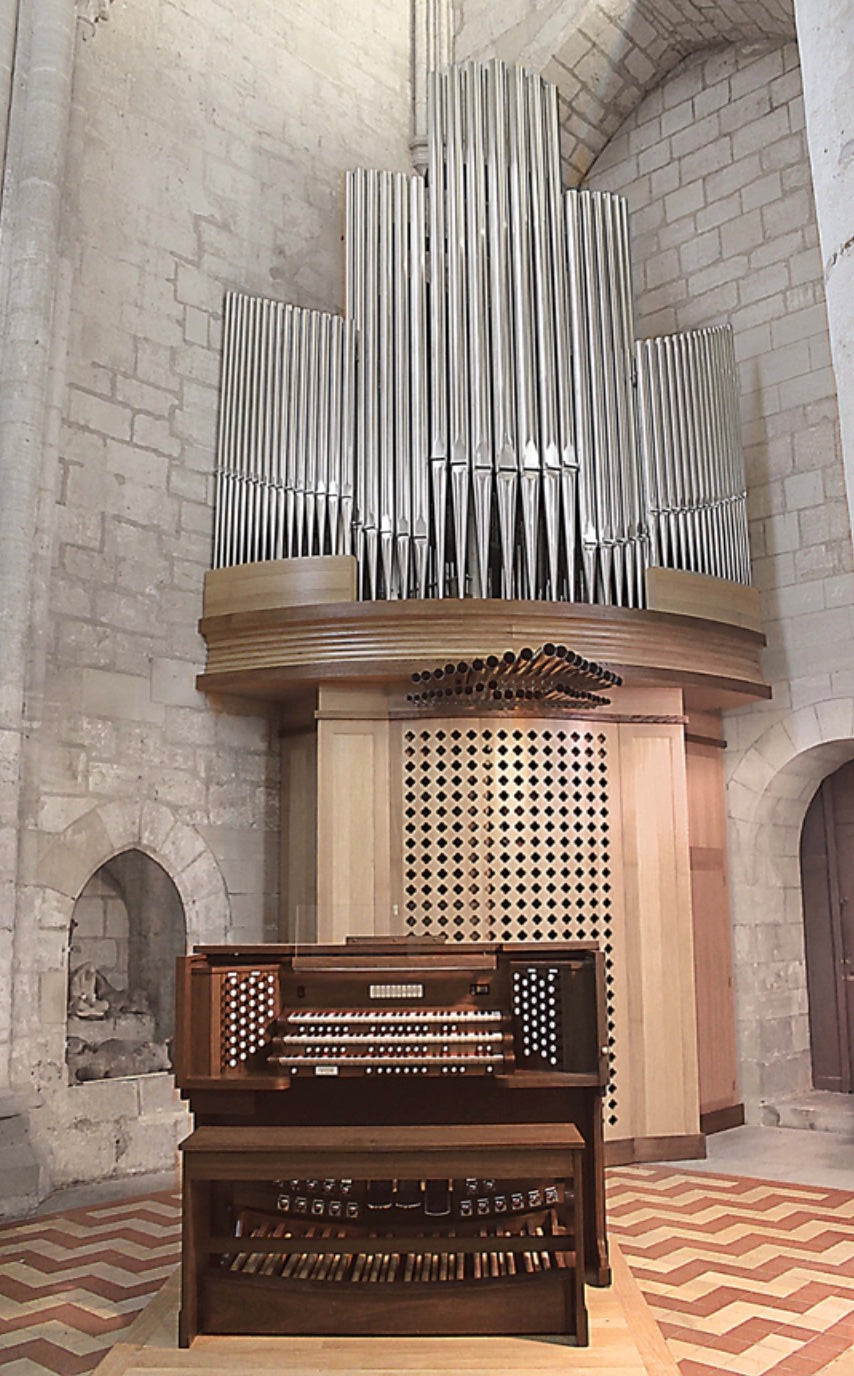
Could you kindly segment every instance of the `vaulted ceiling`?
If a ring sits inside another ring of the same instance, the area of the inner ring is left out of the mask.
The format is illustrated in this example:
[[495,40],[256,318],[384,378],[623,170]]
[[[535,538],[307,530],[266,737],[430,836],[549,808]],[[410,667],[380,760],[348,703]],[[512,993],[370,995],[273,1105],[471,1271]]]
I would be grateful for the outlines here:
[[628,113],[683,59],[697,51],[727,44],[782,43],[795,40],[794,0],[521,0],[457,0],[456,59],[496,55],[539,72],[558,85],[561,95],[566,162],[580,180]]

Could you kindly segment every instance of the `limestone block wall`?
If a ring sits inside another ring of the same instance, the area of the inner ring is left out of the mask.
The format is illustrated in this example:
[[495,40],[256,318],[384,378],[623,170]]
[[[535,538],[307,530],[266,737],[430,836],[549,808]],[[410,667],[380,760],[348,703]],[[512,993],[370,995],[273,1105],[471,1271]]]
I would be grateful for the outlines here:
[[[854,753],[850,703],[854,674],[852,550],[810,173],[797,47],[792,45],[718,49],[689,59],[639,105],[598,159],[586,184],[624,192],[631,208],[639,334],[652,335],[725,320],[733,324],[740,375],[754,581],[760,589],[768,647],[764,662],[774,698],[727,718],[732,895],[743,1094],[750,1110],[809,1085],[809,1049],[798,853],[800,823],[821,773],[822,745],[837,742],[827,760]],[[799,751],[812,752],[800,767]]]
[[52,322],[65,373],[57,407],[58,474],[42,494],[39,540],[44,565],[32,611],[30,726],[24,760],[12,1007],[12,1081],[31,1095],[33,1135],[56,1183],[166,1165],[186,1121],[165,1076],[69,1088],[63,1062],[67,947],[73,904],[97,868],[122,849],[139,848],[161,864],[179,889],[190,940],[256,940],[275,934],[278,902],[278,720],[226,703],[212,704],[193,688],[205,654],[197,629],[204,571],[210,566],[221,308],[224,291],[239,288],[325,309],[340,309],[343,283],[340,234],[341,173],[359,162],[405,169],[409,126],[409,17],[407,5],[238,4],[235,0],[113,0],[103,22],[78,33],[63,215],[61,292]]
[[739,0],[739,4],[705,4],[690,0],[677,4],[646,0],[542,0],[523,6],[516,0],[455,0],[455,49],[458,60],[492,54],[533,69],[558,84],[562,97],[561,123],[565,161],[570,185],[584,177],[623,121],[688,53],[727,43],[754,43],[768,38],[782,43],[795,37],[795,23],[791,5],[773,0]]
[[70,937],[69,962],[69,975],[83,963],[91,963],[103,974],[115,989],[128,989],[129,918],[125,903],[116,885],[105,872],[98,872],[88,881],[74,907]]

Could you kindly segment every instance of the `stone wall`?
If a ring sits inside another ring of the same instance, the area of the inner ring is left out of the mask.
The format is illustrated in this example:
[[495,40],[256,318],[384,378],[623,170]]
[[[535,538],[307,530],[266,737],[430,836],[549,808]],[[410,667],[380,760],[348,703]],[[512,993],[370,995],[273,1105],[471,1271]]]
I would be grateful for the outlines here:
[[162,864],[180,892],[190,940],[255,940],[276,935],[278,914],[278,720],[207,700],[193,686],[205,656],[197,629],[204,572],[210,565],[221,311],[224,291],[238,288],[328,310],[341,308],[341,174],[358,163],[406,168],[409,125],[409,8],[373,1],[329,11],[309,3],[239,5],[230,0],[114,0],[102,22],[78,32],[63,219],[61,283],[54,323],[66,378],[57,409],[59,472],[42,493],[40,540],[48,565],[32,608],[30,738],[25,750],[13,1002],[13,1082],[34,1094],[33,1135],[57,1183],[166,1165],[186,1121],[166,1077],[68,1087],[63,1061],[67,946],[71,909],[93,873],[120,850],[136,846]]
[[[733,325],[740,375],[754,581],[760,589],[768,648],[763,660],[774,698],[727,717],[733,911],[743,1095],[755,1113],[760,1102],[808,1087],[810,1075],[798,856],[800,824],[810,796],[803,779],[817,787],[816,757],[799,771],[791,754],[851,735],[850,697],[854,679],[852,552],[838,431],[838,416],[807,150],[797,48],[789,46],[720,49],[691,59],[643,101],[598,159],[586,184],[625,193],[631,209],[639,335],[653,335],[727,320]],[[756,824],[758,801],[783,766],[789,772],[779,791],[799,801],[783,813],[767,802],[761,827]],[[811,713],[812,730],[803,730],[803,709]],[[780,750],[781,734],[792,748]]]
[[115,989],[128,990],[129,921],[127,908],[121,893],[107,872],[101,869],[91,878],[84,888],[74,907],[70,937],[69,960],[69,975],[85,962],[94,965]]

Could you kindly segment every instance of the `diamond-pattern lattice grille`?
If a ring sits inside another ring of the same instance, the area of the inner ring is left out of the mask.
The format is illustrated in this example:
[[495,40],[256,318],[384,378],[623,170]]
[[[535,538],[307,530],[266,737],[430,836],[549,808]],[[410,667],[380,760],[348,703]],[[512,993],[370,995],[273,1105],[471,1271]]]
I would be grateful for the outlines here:
[[[604,953],[610,1042],[614,1050],[614,959],[607,744],[604,733],[580,727],[483,726],[459,724],[412,726],[403,735],[403,873],[406,930],[415,935],[437,935],[460,941],[520,941],[597,940]],[[613,1072],[605,1105],[609,1123],[617,1122],[616,1079]]]

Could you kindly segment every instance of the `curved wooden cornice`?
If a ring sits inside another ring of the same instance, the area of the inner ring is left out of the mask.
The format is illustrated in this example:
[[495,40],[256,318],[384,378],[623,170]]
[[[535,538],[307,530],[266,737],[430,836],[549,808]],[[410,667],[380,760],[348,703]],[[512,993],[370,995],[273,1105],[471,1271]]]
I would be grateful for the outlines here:
[[709,696],[709,705],[730,706],[745,698],[770,696],[759,662],[764,637],[757,631],[690,616],[587,604],[465,599],[331,603],[237,611],[204,617],[199,626],[208,646],[207,670],[196,681],[202,691],[272,700],[288,697],[298,689],[324,681],[345,680],[382,683],[404,680],[413,668],[551,641],[565,644],[585,656],[616,670],[628,683],[685,686]]

